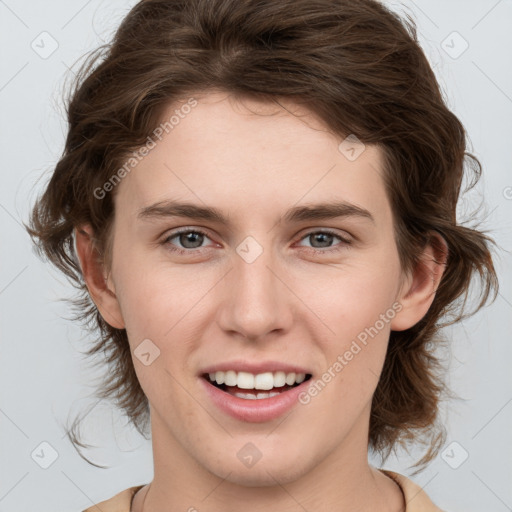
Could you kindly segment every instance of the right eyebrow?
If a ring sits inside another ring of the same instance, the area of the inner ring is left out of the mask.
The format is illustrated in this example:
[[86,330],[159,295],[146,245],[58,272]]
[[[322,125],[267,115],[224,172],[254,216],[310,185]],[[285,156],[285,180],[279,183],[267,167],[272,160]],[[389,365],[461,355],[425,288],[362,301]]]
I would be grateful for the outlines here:
[[156,218],[177,217],[185,217],[203,220],[213,221],[222,224],[229,225],[229,220],[220,211],[213,207],[203,206],[190,203],[174,201],[161,201],[143,208],[138,212],[137,217],[142,220]]

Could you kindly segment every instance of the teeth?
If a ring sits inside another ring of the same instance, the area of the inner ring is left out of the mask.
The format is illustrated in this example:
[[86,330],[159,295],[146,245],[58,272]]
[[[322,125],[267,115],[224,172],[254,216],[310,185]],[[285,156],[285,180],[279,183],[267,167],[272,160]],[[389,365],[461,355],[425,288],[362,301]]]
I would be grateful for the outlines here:
[[274,378],[271,372],[261,374],[257,374],[254,379],[254,389],[265,390],[271,390],[274,386]]
[[306,374],[302,373],[303,374],[296,374],[295,381],[297,383],[301,383],[305,380]]
[[237,376],[237,386],[242,389],[254,389],[255,378],[252,374],[245,372],[239,372]]
[[[227,371],[220,371],[209,373],[209,380],[218,384],[225,384],[228,386],[236,386],[242,389],[254,389],[268,391],[274,388],[279,388],[284,386],[285,384],[290,386],[296,383],[299,384],[305,380],[306,374],[302,373],[296,373],[292,372],[287,374],[281,371],[275,372],[267,372],[255,375],[247,372],[237,372],[231,370]],[[250,398],[255,397],[252,393]],[[267,392],[262,394],[268,395]],[[246,395],[247,393],[240,393]]]
[[235,392],[234,396],[245,399],[264,399],[279,395],[281,393],[279,392],[273,392],[265,393],[267,392],[262,392],[255,394],[247,393]]
[[287,385],[292,385],[295,383],[295,379],[296,375],[295,373],[290,373],[286,375],[286,379],[285,380]]
[[224,383],[228,386],[237,386],[237,373],[233,371],[226,371],[224,377]]
[[286,383],[286,375],[284,372],[280,371],[279,372],[275,372],[273,375],[274,379],[274,386],[277,387],[281,387],[285,385]]

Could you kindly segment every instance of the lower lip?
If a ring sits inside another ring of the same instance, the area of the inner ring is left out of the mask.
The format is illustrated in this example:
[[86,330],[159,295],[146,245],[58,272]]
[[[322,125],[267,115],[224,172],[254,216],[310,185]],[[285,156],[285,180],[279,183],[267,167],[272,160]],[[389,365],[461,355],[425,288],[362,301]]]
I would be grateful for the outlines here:
[[200,377],[206,392],[215,405],[225,413],[239,420],[248,422],[259,423],[270,421],[281,416],[293,407],[298,401],[298,397],[307,387],[311,379],[302,383],[297,386],[272,397],[260,399],[245,399],[234,396],[222,390],[211,384],[204,378]]

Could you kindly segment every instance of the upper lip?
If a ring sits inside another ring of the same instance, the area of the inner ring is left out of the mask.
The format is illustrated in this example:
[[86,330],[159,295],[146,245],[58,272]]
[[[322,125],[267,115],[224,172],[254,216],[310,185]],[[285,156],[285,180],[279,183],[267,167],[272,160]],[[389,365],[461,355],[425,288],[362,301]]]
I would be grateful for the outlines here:
[[219,371],[226,371],[247,372],[255,375],[270,372],[275,372],[282,371],[286,373],[298,373],[311,374],[311,371],[301,366],[277,361],[273,361],[251,362],[239,360],[234,360],[232,361],[219,363],[203,368],[200,373],[200,375],[212,373]]

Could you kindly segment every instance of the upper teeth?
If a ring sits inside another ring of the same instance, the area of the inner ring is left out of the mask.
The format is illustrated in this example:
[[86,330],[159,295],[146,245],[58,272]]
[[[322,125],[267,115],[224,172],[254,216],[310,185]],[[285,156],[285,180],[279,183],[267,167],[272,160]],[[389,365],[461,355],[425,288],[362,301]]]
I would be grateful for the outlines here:
[[250,389],[269,390],[275,387],[281,387],[285,385],[292,385],[296,383],[304,382],[306,374],[302,373],[287,373],[280,371],[272,373],[268,372],[255,375],[247,372],[223,371],[209,373],[209,380],[218,384],[225,384],[228,386],[236,386],[242,389]]

